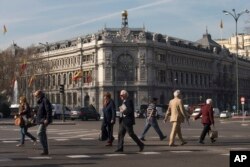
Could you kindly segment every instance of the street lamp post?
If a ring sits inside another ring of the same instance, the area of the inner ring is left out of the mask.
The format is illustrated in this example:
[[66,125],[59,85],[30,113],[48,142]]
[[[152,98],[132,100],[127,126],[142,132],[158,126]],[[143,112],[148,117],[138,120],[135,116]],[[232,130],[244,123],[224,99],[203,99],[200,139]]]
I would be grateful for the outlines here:
[[48,79],[47,84],[48,88],[47,88],[49,100],[50,99],[49,95],[50,96],[49,94],[50,90],[49,85],[50,87],[49,82],[50,84],[49,77],[49,73],[50,69],[49,62],[49,43],[48,42],[44,43],[46,44],[39,42],[39,44],[45,46],[46,47],[48,62],[48,72],[47,70],[48,75]]
[[239,84],[238,69],[238,39],[237,24],[239,17],[245,13],[249,13],[249,11],[247,9],[239,13],[236,13],[235,9],[232,9],[233,12],[228,12],[230,11],[223,10],[223,13],[227,15],[231,15],[234,18],[235,22],[236,29],[235,33],[236,39],[236,72],[235,70],[236,74],[236,111],[238,114],[239,106]]

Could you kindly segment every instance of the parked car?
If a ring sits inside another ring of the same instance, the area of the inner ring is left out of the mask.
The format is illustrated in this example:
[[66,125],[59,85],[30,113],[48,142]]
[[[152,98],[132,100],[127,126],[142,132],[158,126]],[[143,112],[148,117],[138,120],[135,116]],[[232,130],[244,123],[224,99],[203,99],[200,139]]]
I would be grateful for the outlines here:
[[213,108],[214,113],[214,117],[219,117],[220,115],[220,110],[217,108]]
[[219,117],[222,118],[228,118],[232,115],[227,111],[223,111],[221,112]]
[[14,116],[18,114],[19,108],[19,104],[11,104],[10,109],[10,116],[14,118]]
[[144,104],[142,105],[140,105],[140,109],[138,110],[136,110],[135,115],[136,118],[145,118],[146,116],[146,112],[148,105]]
[[166,109],[165,108],[163,105],[156,105],[156,111],[157,109],[156,116],[159,120],[159,118],[164,118],[165,116]]
[[93,106],[88,106],[90,107],[78,107],[71,110],[70,118],[73,120],[76,119],[86,120],[93,119],[98,120],[96,121],[100,120],[100,115]]
[[52,104],[52,115],[54,119],[60,119],[62,118],[63,110],[63,106],[64,108],[64,116],[65,118],[69,118],[70,116],[70,109],[66,106],[61,105],[63,104]]
[[201,109],[200,106],[199,108],[195,108],[191,116],[194,117],[198,115],[200,113]]

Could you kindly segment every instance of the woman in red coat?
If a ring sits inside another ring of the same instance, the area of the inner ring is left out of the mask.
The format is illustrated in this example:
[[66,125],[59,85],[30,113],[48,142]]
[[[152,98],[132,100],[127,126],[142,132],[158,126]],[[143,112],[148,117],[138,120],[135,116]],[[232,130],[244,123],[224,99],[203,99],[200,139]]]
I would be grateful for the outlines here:
[[[210,126],[213,125],[214,127],[214,119],[213,112],[212,99],[207,99],[206,102],[206,104],[201,107],[201,109],[200,113],[196,116],[195,116],[194,120],[195,118],[195,120],[201,117],[199,116],[202,116],[202,123],[204,126],[203,130],[201,134],[199,142],[200,144],[204,144],[204,140],[207,133],[211,130]],[[215,139],[213,138],[211,138],[211,142],[214,143],[215,141]]]

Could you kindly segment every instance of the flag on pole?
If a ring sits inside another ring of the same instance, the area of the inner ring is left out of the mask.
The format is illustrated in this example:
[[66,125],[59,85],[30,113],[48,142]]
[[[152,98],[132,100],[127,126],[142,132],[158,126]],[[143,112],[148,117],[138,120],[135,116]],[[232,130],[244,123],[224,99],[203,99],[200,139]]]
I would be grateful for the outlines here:
[[22,64],[20,66],[20,74],[21,76],[26,69],[27,67],[27,61],[24,59]]
[[75,72],[72,78],[73,81],[76,81],[82,77],[82,70],[79,70]]
[[3,27],[3,34],[6,34],[7,33],[7,29],[5,25]]
[[220,23],[220,28],[223,29],[223,24],[222,19]]

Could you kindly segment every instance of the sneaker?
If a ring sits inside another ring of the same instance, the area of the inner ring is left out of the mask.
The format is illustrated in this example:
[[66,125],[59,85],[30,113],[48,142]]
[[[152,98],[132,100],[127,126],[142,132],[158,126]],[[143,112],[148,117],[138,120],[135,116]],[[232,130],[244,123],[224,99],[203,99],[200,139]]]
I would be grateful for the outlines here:
[[17,144],[16,147],[20,147],[24,146],[24,144]]
[[187,142],[185,141],[180,144],[183,145],[187,144]]

